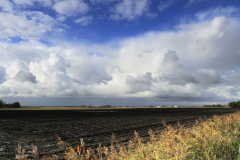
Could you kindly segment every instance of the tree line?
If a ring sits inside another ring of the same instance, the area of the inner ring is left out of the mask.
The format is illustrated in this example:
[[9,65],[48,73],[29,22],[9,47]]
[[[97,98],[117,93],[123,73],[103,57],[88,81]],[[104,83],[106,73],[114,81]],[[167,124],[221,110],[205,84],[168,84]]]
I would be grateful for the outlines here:
[[21,106],[19,102],[16,102],[7,104],[4,102],[2,101],[4,100],[0,100],[0,108],[20,108]]
[[240,101],[235,102],[234,100],[233,102],[229,102],[228,105],[229,107],[234,108],[240,108]]
[[226,107],[226,105],[216,104],[217,105],[214,104],[212,105],[205,105],[202,107]]
[[236,108],[240,108],[240,101],[234,102],[236,101],[232,102],[229,102],[228,105],[224,105],[218,104],[214,105],[216,104],[210,105],[205,105],[202,107],[223,107]]

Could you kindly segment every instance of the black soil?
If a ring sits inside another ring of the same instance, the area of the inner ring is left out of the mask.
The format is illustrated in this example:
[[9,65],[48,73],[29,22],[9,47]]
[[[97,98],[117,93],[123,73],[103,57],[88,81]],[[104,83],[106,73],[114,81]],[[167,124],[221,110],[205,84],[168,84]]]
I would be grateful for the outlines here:
[[112,140],[111,136],[113,132],[120,142],[125,142],[134,137],[134,129],[138,132],[141,137],[148,137],[148,132],[150,128],[154,130],[161,130],[165,128],[162,123],[163,118],[168,124],[176,125],[178,121],[183,125],[187,127],[201,117],[211,118],[214,114],[219,115],[236,112],[240,109],[224,108],[156,108],[142,109],[119,109],[97,110],[4,110],[0,111],[0,159],[15,159],[16,151],[19,143],[25,150],[28,155],[32,143],[37,146],[41,157],[49,153],[54,153],[61,156],[61,152],[58,147],[56,134],[61,137],[61,139],[74,147],[75,146],[80,143],[80,138],[83,138],[86,148],[90,147],[93,149],[97,147],[100,142],[104,146],[109,146]]

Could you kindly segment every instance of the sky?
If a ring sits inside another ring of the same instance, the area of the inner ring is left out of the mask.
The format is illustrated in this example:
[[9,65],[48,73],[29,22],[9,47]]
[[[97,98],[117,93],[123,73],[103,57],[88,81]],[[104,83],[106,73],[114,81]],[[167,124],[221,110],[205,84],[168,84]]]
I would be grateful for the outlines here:
[[112,0],[0,0],[0,99],[7,103],[19,102],[24,106],[68,106],[91,105],[97,106],[104,105],[134,106],[163,105],[194,106],[202,106],[206,104],[226,104],[240,99],[240,0],[234,0]]

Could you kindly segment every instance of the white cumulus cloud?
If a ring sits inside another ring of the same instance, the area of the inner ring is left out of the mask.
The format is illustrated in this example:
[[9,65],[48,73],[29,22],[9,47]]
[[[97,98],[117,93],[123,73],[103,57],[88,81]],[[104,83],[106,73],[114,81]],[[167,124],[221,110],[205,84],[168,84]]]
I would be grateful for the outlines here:
[[58,0],[52,7],[55,11],[61,15],[68,16],[68,17],[71,16],[77,16],[79,14],[84,14],[89,11],[89,6],[81,0]]
[[55,25],[56,26],[60,25],[58,22],[48,15],[41,13],[43,12],[31,11],[25,11],[19,14],[5,13],[1,12],[0,15],[0,38],[3,39],[16,38],[18,37],[22,39],[37,38],[41,37],[41,36],[47,32],[51,32]]
[[161,12],[168,8],[172,5],[173,5],[176,0],[167,0],[169,1],[163,2],[161,1],[158,7],[159,11]]
[[2,8],[4,12],[5,11],[9,12],[13,11],[13,6],[12,2],[11,2],[8,0],[2,0],[0,4],[0,8]]
[[83,17],[76,19],[74,22],[79,24],[85,26],[91,23],[92,23],[93,17],[91,16],[83,16]]
[[116,4],[114,8],[111,10],[113,13],[110,17],[111,19],[122,20],[122,19],[133,20],[139,17],[144,15],[148,10],[149,4],[148,0],[123,0],[123,1]]
[[13,0],[14,3],[18,5],[33,5],[33,1],[31,0]]
[[[226,101],[230,98],[240,98],[239,89],[240,78],[239,65],[240,58],[239,51],[240,36],[239,29],[240,23],[239,19],[232,16],[226,16],[222,13],[212,18],[198,18],[199,14],[196,15],[196,19],[188,23],[180,23],[174,31],[152,31],[133,37],[115,40],[111,42],[104,44],[70,43],[63,41],[56,41],[54,45],[44,44],[38,40],[24,41],[15,44],[7,42],[0,42],[0,56],[2,61],[0,61],[0,77],[0,96],[47,97],[67,97],[72,96],[101,97],[142,98],[163,99],[189,101],[205,101],[211,99],[222,101]],[[10,19],[8,23],[0,22],[1,25],[11,26],[14,23],[19,23],[20,28],[28,27],[22,22],[12,22]],[[29,26],[40,25],[34,20],[30,23],[27,18],[24,20]],[[41,34],[48,31],[44,30],[38,33],[28,33],[28,36],[35,36],[35,34]],[[118,3],[124,3],[132,5],[136,2],[123,2]],[[40,15],[37,19],[45,17]],[[25,36],[15,33],[13,35]],[[51,30],[52,25],[49,25],[49,30]]]

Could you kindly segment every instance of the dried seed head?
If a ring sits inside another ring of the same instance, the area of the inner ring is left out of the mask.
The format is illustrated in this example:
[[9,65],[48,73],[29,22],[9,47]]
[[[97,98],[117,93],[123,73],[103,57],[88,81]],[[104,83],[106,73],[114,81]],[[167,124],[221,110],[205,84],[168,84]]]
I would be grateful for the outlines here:
[[113,140],[111,143],[110,150],[111,148],[111,153],[114,154],[115,154],[116,150],[113,144]]
[[162,122],[165,127],[167,127],[166,121],[163,119]]
[[86,158],[89,159],[91,154],[91,148],[89,148],[88,150],[87,148]]
[[24,155],[16,155],[16,159],[19,160],[26,160],[26,156]]
[[81,143],[81,147],[85,148],[84,147],[85,143],[83,142],[83,138],[80,139]]
[[115,135],[112,133],[112,139],[117,143],[118,142]]
[[134,132],[135,138],[139,139],[138,138],[139,136],[138,135],[138,131],[137,133],[135,129]]
[[108,147],[105,147],[104,145],[104,153],[106,156],[106,160],[108,158],[109,154],[109,152]]
[[102,150],[101,143],[99,143],[99,147],[97,148],[98,154],[98,155],[100,158],[101,160],[102,158]]
[[182,127],[181,126],[179,122],[179,120],[177,123],[178,127]]
[[131,140],[129,140],[128,146],[128,150],[132,150],[131,149],[133,146],[133,141]]
[[151,130],[150,128],[148,132],[150,136],[153,134],[152,128]]
[[240,155],[240,145],[239,147],[239,157]]
[[18,144],[17,153],[19,154],[16,155],[16,159],[21,160],[25,160],[26,158],[27,157],[23,154],[25,154],[25,150],[21,148],[23,147],[20,146],[20,144]]
[[101,147],[101,143],[99,143],[99,147],[97,149],[98,153],[100,153],[102,149]]
[[155,134],[152,130],[151,128],[148,133],[149,133],[150,137],[150,141],[153,142],[154,140]]
[[122,155],[124,154],[124,149],[123,145],[119,145],[118,149],[119,147],[119,154]]
[[57,143],[60,149],[64,151],[66,151],[67,148],[66,145],[57,134],[56,134],[58,142],[59,143]]
[[36,145],[35,147],[32,143],[31,146],[32,151],[31,152],[34,158],[34,159],[38,159],[38,150]]

